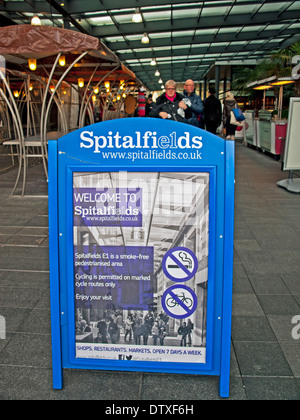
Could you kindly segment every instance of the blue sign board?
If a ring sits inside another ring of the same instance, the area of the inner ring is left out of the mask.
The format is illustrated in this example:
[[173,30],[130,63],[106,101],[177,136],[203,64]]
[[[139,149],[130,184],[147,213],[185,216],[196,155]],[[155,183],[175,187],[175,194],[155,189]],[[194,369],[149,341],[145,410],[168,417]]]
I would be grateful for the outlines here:
[[56,141],[49,141],[49,202],[51,307],[53,374],[53,388],[63,388],[63,368],[183,373],[220,376],[220,396],[228,397],[229,389],[232,283],[234,194],[234,143],[187,124],[150,118],[127,118],[98,123],[73,132]]

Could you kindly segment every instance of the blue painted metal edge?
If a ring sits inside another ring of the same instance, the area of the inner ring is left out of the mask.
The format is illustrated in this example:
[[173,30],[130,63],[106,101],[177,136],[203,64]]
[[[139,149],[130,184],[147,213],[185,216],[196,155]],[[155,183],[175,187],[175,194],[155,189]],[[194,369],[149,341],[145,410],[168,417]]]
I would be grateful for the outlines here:
[[52,347],[52,361],[53,389],[62,389],[63,385],[62,351],[61,342],[60,309],[60,285],[59,270],[58,223],[58,164],[57,141],[49,141],[48,147],[49,167],[48,201],[49,225],[49,255],[50,277],[50,297],[51,319]]
[[[62,248],[66,248],[66,258],[62,263],[61,270],[66,273],[67,281],[63,287],[66,287],[65,294],[67,301],[63,305],[62,311],[68,320],[66,327],[63,327],[62,334],[63,346],[67,351],[63,352],[63,368],[134,371],[173,373],[196,374],[205,374],[219,376],[220,372],[219,367],[213,367],[214,353],[214,343],[217,339],[213,331],[215,322],[214,317],[215,308],[214,307],[215,285],[214,279],[215,275],[216,253],[216,248],[215,237],[216,229],[213,222],[216,220],[217,195],[217,178],[216,180],[217,173],[215,165],[208,165],[206,166],[186,168],[157,166],[154,168],[137,166],[129,172],[174,172],[178,171],[187,172],[207,172],[210,176],[210,224],[211,222],[209,247],[210,251],[209,266],[209,289],[207,311],[207,343],[206,364],[200,365],[191,363],[169,362],[155,362],[123,361],[100,359],[94,359],[96,360],[76,358],[75,353],[75,314],[74,309],[75,295],[74,288],[73,243],[70,239],[73,234],[73,221],[72,217],[66,217],[65,222],[61,216],[61,222],[68,233],[60,238],[63,242],[72,243],[72,246],[62,245]],[[72,215],[73,207],[73,202],[72,198],[73,190],[73,172],[103,172],[129,170],[125,167],[113,168],[109,166],[105,167],[97,168],[87,165],[62,165],[67,171],[61,170],[61,174],[64,173],[66,178],[60,177],[59,182],[67,186],[62,190],[63,194],[64,204],[60,203],[61,207],[65,207],[63,213],[65,214]],[[64,160],[64,154],[60,156]],[[62,289],[60,293],[65,293]]]
[[231,140],[227,140],[225,146],[225,200],[224,217],[225,221],[224,232],[224,246],[223,291],[222,332],[221,355],[220,388],[220,396],[224,398],[229,398],[230,375],[231,334],[232,302],[233,270],[233,258],[234,236],[234,191],[235,157],[235,143]]
[[[222,246],[210,243],[210,251],[214,248],[218,253],[218,260],[221,264],[220,269],[215,275],[223,278],[220,292],[218,291],[216,306],[222,312],[218,314],[218,320],[207,317],[211,319],[208,331],[211,331],[210,338],[214,355],[211,354],[207,362],[212,370],[207,372],[208,365],[199,370],[192,366],[178,366],[171,370],[164,366],[162,370],[146,368],[142,371],[159,371],[181,373],[183,368],[190,368],[190,374],[220,375],[220,397],[229,398],[230,372],[231,332],[232,297],[233,255],[234,203],[234,141],[225,141],[223,150],[225,151],[225,166],[219,168],[219,164],[213,165],[218,174],[216,178],[214,170],[210,171],[210,180],[213,179],[213,188],[210,192],[210,206],[212,197],[219,210],[215,208],[214,215],[210,214],[210,221],[219,216],[219,227],[213,236],[214,240],[217,239],[217,231],[222,232],[223,237]],[[66,190],[65,180],[67,180],[67,190],[71,189],[70,168],[70,161],[64,156],[65,163],[60,167],[59,164],[58,145],[57,141],[49,141],[49,242],[50,271],[51,322],[52,336],[53,389],[63,389],[63,367],[75,368],[69,362],[74,362],[74,354],[69,354],[74,352],[74,348],[70,349],[73,344],[73,334],[66,320],[72,316],[72,305],[68,299],[72,299],[72,293],[64,296],[62,292],[66,286],[60,282],[68,271],[65,250],[60,257],[61,248],[65,249],[65,242],[70,235],[69,222],[67,224],[67,214],[70,214],[70,203],[62,205],[59,201],[59,188],[64,196],[62,201],[64,202]],[[140,371],[142,366],[120,366],[117,360],[113,367],[108,363],[90,366],[91,361],[78,359],[76,368]],[[211,265],[209,279],[216,262],[216,254],[213,258],[210,252]],[[184,169],[176,166],[176,171],[181,170],[189,172],[194,168],[188,166]],[[142,171],[151,171],[151,165],[139,169]],[[166,166],[162,170],[172,172],[172,165]],[[58,236],[62,230],[67,232],[66,238]],[[204,165],[196,170],[201,172],[203,168],[211,165]],[[214,312],[214,304],[207,306]],[[64,176],[58,178],[58,171]],[[86,165],[80,166],[80,170],[84,169]],[[75,319],[71,318],[71,327]],[[114,165],[110,170],[117,170]],[[61,322],[65,318],[65,325]],[[59,227],[59,218],[62,227]],[[213,286],[220,287],[219,283]],[[105,169],[102,165],[101,172]],[[64,310],[66,315],[61,315]]]

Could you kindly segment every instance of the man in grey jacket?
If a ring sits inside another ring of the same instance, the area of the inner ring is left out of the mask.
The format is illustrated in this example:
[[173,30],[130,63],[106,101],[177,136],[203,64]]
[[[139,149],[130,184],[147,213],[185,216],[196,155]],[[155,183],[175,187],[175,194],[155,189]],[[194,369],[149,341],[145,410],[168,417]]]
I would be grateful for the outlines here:
[[195,85],[193,81],[193,80],[188,79],[185,83],[183,92],[184,96],[190,100],[191,104],[190,108],[193,114],[191,118],[187,118],[186,117],[185,122],[191,125],[193,125],[200,128],[200,124],[204,107],[203,103],[200,97],[195,92]]

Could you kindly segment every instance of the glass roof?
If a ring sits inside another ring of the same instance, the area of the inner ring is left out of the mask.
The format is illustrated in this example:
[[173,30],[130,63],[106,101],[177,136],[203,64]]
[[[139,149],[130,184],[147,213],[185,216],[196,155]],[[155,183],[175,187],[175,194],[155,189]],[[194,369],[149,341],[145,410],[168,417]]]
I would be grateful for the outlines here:
[[[160,77],[165,81],[178,77],[178,69],[181,65],[181,77],[188,78],[196,76],[198,81],[202,81],[217,60],[224,60],[233,65],[244,60],[254,60],[258,60],[276,50],[285,48],[300,40],[300,1],[256,0],[210,0],[190,3],[186,0],[175,0],[162,4],[160,0],[144,0],[140,2],[133,0],[126,0],[123,8],[121,0],[67,0],[63,7],[59,1],[34,0],[36,1],[9,0],[0,3],[0,12],[1,26],[29,23],[33,15],[38,14],[43,25],[61,26],[97,37],[119,56],[120,60],[128,67],[132,69],[149,90],[155,90],[160,87],[159,78],[154,76],[156,69],[160,70]],[[143,20],[139,24],[131,21],[137,7]],[[147,44],[140,43],[145,32],[151,41]],[[154,57],[157,61],[157,65],[153,67],[150,63]],[[185,80],[175,80],[180,83]]]

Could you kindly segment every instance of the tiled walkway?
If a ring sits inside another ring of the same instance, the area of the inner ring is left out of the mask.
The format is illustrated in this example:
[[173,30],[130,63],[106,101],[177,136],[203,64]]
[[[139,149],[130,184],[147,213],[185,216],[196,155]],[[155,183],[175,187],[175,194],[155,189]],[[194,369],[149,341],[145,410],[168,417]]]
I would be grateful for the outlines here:
[[[300,339],[293,338],[291,330],[297,325],[292,323],[293,318],[300,315],[300,194],[292,194],[276,186],[276,182],[287,177],[286,173],[281,172],[281,164],[271,157],[237,143],[236,148],[236,195],[232,358],[230,399],[239,400],[283,399],[288,400],[300,400]],[[15,171],[0,174],[0,315],[5,318],[7,325],[6,339],[0,339],[0,400],[38,399],[115,400],[153,400],[168,401],[219,400],[219,379],[214,377],[160,374],[83,371],[64,370],[64,390],[52,391],[51,346],[49,296],[47,198],[10,197],[15,177]],[[27,191],[42,194],[47,193],[47,183],[41,179],[42,166],[30,167],[30,179]],[[0,159],[0,170],[5,164],[5,159]],[[300,334],[300,328],[295,331]]]

